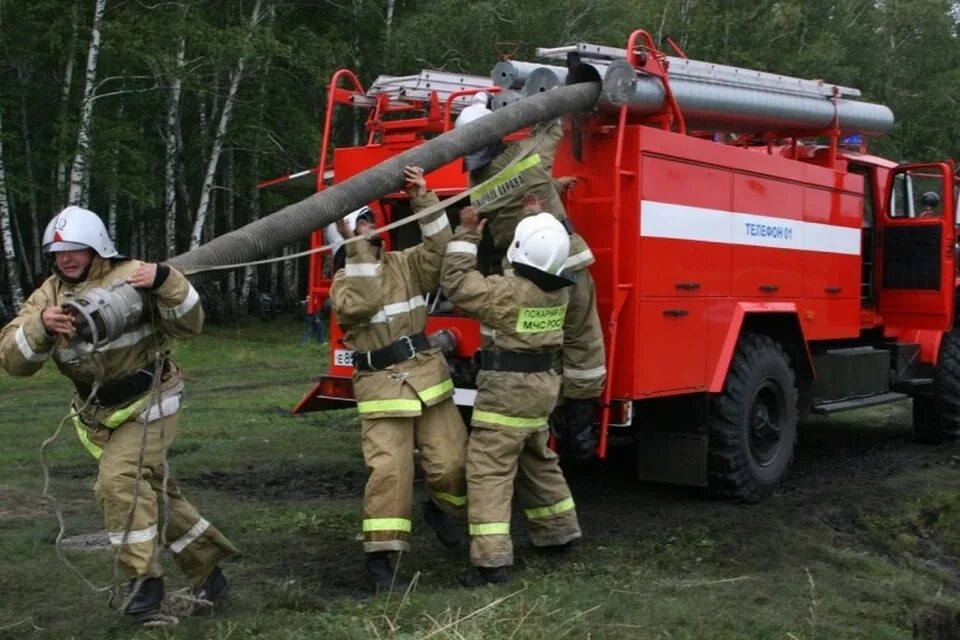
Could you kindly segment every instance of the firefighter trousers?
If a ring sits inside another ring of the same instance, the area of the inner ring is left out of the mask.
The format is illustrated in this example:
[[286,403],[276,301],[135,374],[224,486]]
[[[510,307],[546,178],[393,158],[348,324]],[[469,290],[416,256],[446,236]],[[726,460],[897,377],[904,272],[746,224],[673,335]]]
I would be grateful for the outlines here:
[[[200,516],[196,509],[183,495],[176,481],[169,476],[164,489],[164,456],[176,434],[178,412],[157,420],[144,424],[134,419],[125,422],[116,428],[76,426],[82,442],[99,461],[98,476],[95,485],[95,495],[103,513],[111,543],[119,549],[119,561],[128,579],[162,576],[158,550],[158,541],[170,551],[176,563],[193,585],[200,585],[223,557],[236,553],[237,549],[217,528]],[[137,477],[141,449],[143,456],[140,481]]]
[[475,426],[471,431],[467,451],[468,515],[471,539],[470,556],[472,565],[483,567],[511,566],[514,561],[510,531],[511,505],[516,479],[516,492],[524,505],[532,543],[539,548],[565,544],[582,537],[572,496],[558,464],[558,456],[547,447],[549,431],[518,428],[488,428]]
[[606,380],[605,353],[602,329],[597,310],[596,287],[587,267],[575,272],[577,283],[570,291],[570,297],[564,322],[564,338],[562,354],[562,371],[563,379],[561,393],[562,399],[594,399],[601,395]]
[[466,502],[466,483],[464,473],[464,462],[467,433],[458,409],[451,398],[429,407],[423,407],[421,416],[366,418],[361,419],[362,450],[369,474],[363,501],[363,546],[366,553],[385,551],[408,551],[410,538],[414,467],[413,452],[415,444],[420,448],[420,461],[433,502],[449,514],[462,518]]

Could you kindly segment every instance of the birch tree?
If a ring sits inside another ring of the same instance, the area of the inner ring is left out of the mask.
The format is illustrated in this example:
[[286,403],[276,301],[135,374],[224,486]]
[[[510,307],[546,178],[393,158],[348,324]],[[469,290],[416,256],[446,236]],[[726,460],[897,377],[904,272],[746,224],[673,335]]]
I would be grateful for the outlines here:
[[[10,285],[11,293],[15,307],[19,309],[24,301],[24,296],[20,278],[20,274],[14,242],[11,223],[11,211],[7,195],[6,176],[3,161],[3,139],[0,134],[0,240],[2,239],[4,254]],[[0,133],[2,135],[2,112],[0,112]]]
[[6,175],[3,160],[3,140],[2,111],[0,111],[0,239],[2,243],[14,306],[18,309],[23,305],[24,298],[11,224],[11,211],[7,194]]
[[[68,143],[70,118],[68,117],[76,57],[74,52],[78,38],[78,29],[79,19],[77,2],[73,1],[72,8],[71,34],[65,56],[63,80],[61,87],[58,133],[58,149],[60,153],[57,165],[56,176],[56,192],[59,198],[63,198],[66,192],[67,179],[66,150]],[[55,208],[60,208],[64,203],[61,199]]]
[[185,64],[186,38],[182,34],[178,40],[178,44],[174,72],[170,86],[165,134],[164,215],[164,221],[166,257],[176,256],[176,171],[179,148],[178,141],[180,102],[183,81],[182,77]]
[[76,150],[70,175],[70,181],[67,201],[69,205],[81,205],[86,204],[88,194],[84,188],[87,183],[87,157],[92,139],[92,121],[98,57],[100,52],[102,19],[106,6],[106,0],[96,0],[90,45],[88,52],[83,96],[81,104]]
[[[231,119],[237,92],[244,73],[248,52],[245,47],[230,77],[229,89],[223,106],[213,142],[200,195],[200,199],[194,221],[193,231],[191,235],[190,250],[200,247],[205,222],[208,214],[210,202],[210,194],[214,181],[227,129]],[[252,37],[253,33],[264,14],[262,10],[262,0],[257,0],[254,7],[247,36],[247,45]]]

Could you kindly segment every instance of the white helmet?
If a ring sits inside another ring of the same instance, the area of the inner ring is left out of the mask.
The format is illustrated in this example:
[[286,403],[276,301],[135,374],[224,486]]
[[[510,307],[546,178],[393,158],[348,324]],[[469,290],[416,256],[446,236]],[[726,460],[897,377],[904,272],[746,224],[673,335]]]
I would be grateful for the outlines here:
[[455,121],[454,126],[456,128],[466,125],[492,112],[488,107],[491,98],[490,94],[482,91],[474,94],[470,104],[459,114]]
[[[333,245],[331,250],[334,255],[344,241],[344,239],[336,228],[336,223],[331,223],[325,228],[326,236],[326,243]],[[369,219],[373,222],[373,212],[368,206],[364,206],[349,213],[344,217],[347,221],[350,228],[355,231],[357,219],[362,215],[369,214]]]
[[72,251],[90,248],[103,258],[112,258],[119,255],[101,218],[91,211],[77,206],[68,206],[50,220],[44,232],[42,248],[44,252]]
[[553,275],[559,276],[569,255],[570,245],[569,235],[566,229],[553,214],[544,212],[525,218],[519,222],[507,254],[508,262],[524,264]]

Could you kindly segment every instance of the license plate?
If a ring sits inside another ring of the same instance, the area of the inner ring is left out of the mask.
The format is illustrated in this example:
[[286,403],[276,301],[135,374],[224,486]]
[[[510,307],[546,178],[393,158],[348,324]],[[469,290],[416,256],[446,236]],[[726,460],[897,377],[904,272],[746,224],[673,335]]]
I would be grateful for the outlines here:
[[334,362],[335,366],[353,367],[353,351],[345,349],[336,349],[334,355]]

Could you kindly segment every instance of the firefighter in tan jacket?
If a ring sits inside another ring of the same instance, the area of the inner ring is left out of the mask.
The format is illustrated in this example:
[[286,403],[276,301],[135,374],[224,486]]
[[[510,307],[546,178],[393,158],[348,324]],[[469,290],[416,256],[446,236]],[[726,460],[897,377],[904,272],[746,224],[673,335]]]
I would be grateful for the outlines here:
[[[606,377],[605,356],[602,329],[597,311],[595,285],[588,268],[596,260],[585,241],[574,229],[566,215],[560,193],[572,183],[570,178],[552,179],[551,173],[557,148],[563,132],[559,119],[534,126],[533,135],[544,135],[535,153],[519,161],[489,185],[471,194],[471,204],[487,219],[495,247],[502,252],[506,250],[520,221],[545,210],[554,214],[570,234],[570,253],[563,271],[577,280],[571,291],[564,327],[562,357],[562,384],[560,397],[564,404],[553,414],[561,453],[576,458],[587,458],[593,455],[597,442],[593,422],[594,406],[604,387]],[[520,151],[520,143],[496,144],[465,156],[464,163],[471,186],[484,182],[504,170]],[[456,126],[463,126],[490,113],[485,103],[487,95],[479,92],[474,102],[457,117]],[[524,196],[533,198],[537,206],[524,206]]]
[[[463,464],[467,433],[453,398],[454,388],[447,363],[440,350],[431,346],[424,334],[427,312],[424,296],[437,290],[443,252],[452,232],[444,209],[419,220],[423,243],[407,250],[381,253],[371,222],[359,216],[354,230],[344,220],[337,224],[342,236],[365,235],[369,239],[346,244],[346,265],[335,274],[331,294],[337,320],[345,334],[344,343],[354,350],[354,390],[361,419],[362,450],[370,474],[365,488],[362,524],[366,582],[377,588],[405,590],[410,583],[394,576],[388,553],[409,550],[413,483],[413,451],[416,442],[431,498],[424,504],[424,516],[443,546],[457,547],[461,532],[450,516],[462,516],[467,499]],[[404,173],[415,212],[438,203],[436,195],[427,191],[422,169],[407,166]]]
[[560,376],[553,370],[556,354],[563,342],[563,325],[571,279],[561,276],[569,251],[569,235],[554,215],[543,213],[520,221],[507,254],[515,274],[485,277],[476,269],[477,249],[484,223],[477,224],[477,214],[468,207],[461,212],[461,226],[447,248],[441,273],[441,284],[450,301],[481,322],[483,349],[476,355],[479,368],[467,455],[468,506],[471,570],[457,577],[466,588],[508,581],[507,567],[513,564],[510,518],[514,483],[524,505],[534,546],[545,548],[566,547],[581,537],[573,500],[558,464],[558,456],[547,447],[549,435],[547,422],[561,388]]
[[[157,539],[165,530],[165,546],[194,586],[194,594],[213,601],[225,597],[230,585],[217,565],[220,559],[235,552],[235,547],[184,498],[176,482],[169,477],[163,499],[164,457],[175,436],[183,385],[177,368],[167,355],[169,339],[196,336],[202,328],[203,313],[197,293],[183,275],[168,266],[130,260],[119,255],[100,218],[92,212],[72,205],[55,216],[45,229],[43,251],[54,253],[54,273],[31,295],[17,317],[0,331],[0,364],[10,375],[33,376],[50,357],[77,390],[72,406],[80,412],[72,419],[79,439],[100,464],[94,492],[104,514],[110,542],[118,548],[119,563],[132,583],[124,602],[126,615],[139,616],[156,612],[165,596]],[[69,312],[69,303],[83,300],[96,288],[104,288],[125,281],[144,294],[143,319],[114,340],[93,349],[76,339],[77,315]],[[163,524],[163,500],[170,520]]]

